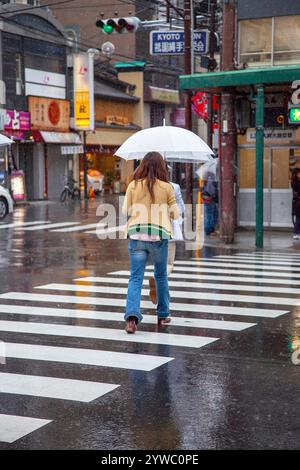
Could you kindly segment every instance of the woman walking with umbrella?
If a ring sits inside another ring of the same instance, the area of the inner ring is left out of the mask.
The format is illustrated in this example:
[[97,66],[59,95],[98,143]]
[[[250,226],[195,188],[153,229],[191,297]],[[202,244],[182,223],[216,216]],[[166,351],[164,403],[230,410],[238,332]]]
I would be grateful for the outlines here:
[[179,218],[179,212],[173,188],[168,180],[168,173],[165,162],[161,154],[157,152],[149,152],[144,158],[134,174],[134,180],[128,185],[122,212],[130,218],[127,224],[127,234],[129,238],[130,271],[131,273],[128,288],[125,318],[126,322],[126,333],[135,333],[138,324],[142,319],[140,308],[141,291],[147,259],[151,257],[154,264],[154,275],[156,284],[158,301],[157,308],[158,326],[168,324],[170,320],[169,315],[169,295],[167,269],[168,249],[168,243],[172,236],[172,229],[171,220]]

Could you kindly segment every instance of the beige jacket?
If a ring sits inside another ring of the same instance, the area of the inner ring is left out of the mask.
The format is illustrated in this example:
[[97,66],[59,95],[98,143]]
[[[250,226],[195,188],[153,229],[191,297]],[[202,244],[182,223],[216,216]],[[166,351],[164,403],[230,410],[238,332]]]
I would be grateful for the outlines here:
[[126,232],[128,236],[144,233],[151,235],[158,235],[163,239],[172,239],[172,227],[171,220],[179,218],[180,213],[176,201],[174,190],[171,184],[157,179],[153,189],[154,190],[155,202],[153,203],[149,192],[145,180],[140,180],[131,182],[128,187],[126,193],[122,211],[124,215],[129,216]]

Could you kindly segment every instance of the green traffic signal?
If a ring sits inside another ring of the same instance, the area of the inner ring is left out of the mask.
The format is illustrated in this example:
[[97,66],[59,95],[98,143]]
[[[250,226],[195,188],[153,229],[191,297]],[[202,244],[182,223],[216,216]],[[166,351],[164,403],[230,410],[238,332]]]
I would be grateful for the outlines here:
[[114,28],[111,26],[106,24],[103,28],[103,31],[107,34],[111,34],[113,32]]
[[290,108],[289,113],[289,122],[292,123],[300,124],[300,107],[296,107],[294,108]]

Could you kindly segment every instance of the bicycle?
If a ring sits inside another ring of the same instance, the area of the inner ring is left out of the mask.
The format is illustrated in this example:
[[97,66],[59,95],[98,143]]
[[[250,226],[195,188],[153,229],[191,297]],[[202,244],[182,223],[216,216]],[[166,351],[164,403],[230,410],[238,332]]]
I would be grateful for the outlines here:
[[80,191],[78,187],[74,184],[78,182],[72,178],[67,178],[67,181],[62,192],[60,196],[60,201],[65,203],[66,199],[71,200],[80,199]]

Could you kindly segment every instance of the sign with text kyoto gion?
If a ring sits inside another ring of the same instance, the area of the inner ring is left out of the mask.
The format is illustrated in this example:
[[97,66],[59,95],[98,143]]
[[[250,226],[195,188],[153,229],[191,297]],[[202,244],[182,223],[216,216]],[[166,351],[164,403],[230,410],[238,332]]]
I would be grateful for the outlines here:
[[[151,31],[150,36],[150,55],[184,55],[184,31],[170,31]],[[200,31],[194,31],[194,53],[199,55],[207,53],[209,48],[209,30],[202,30]]]

